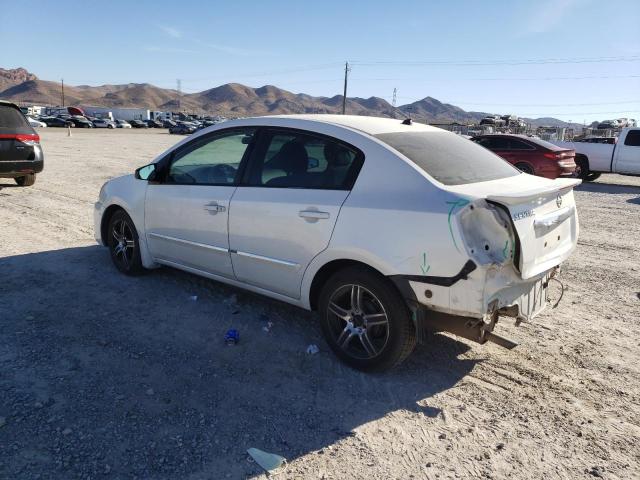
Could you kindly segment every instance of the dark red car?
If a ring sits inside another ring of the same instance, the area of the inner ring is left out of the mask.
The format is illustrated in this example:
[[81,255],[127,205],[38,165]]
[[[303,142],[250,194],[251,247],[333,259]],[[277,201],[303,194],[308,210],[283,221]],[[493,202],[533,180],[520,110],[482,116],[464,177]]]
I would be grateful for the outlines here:
[[576,165],[574,160],[575,156],[575,150],[562,148],[540,139],[524,135],[504,134],[489,134],[473,137],[471,140],[485,147],[506,160],[525,173],[553,179],[560,177],[570,177],[575,176]]

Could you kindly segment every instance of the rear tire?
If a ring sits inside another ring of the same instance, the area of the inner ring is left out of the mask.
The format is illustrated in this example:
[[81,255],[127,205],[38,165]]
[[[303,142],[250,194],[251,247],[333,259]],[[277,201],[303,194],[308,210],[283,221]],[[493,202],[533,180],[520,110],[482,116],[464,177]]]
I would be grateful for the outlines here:
[[416,333],[408,308],[396,288],[384,277],[364,267],[349,267],[334,274],[325,284],[320,294],[319,309],[321,327],[326,340],[332,350],[344,363],[356,369],[366,371],[383,371],[399,365],[412,353],[416,344]]
[[519,169],[521,172],[532,175],[535,175],[534,169],[529,164],[520,162],[522,163],[518,163],[514,166]]
[[123,210],[119,210],[112,215],[109,221],[107,232],[107,243],[113,263],[122,273],[133,276],[141,274],[143,270],[141,259],[139,238],[133,222],[129,215]]
[[34,172],[34,174],[30,174],[23,176],[14,178],[17,185],[22,187],[35,185],[34,184],[36,179],[36,175]]

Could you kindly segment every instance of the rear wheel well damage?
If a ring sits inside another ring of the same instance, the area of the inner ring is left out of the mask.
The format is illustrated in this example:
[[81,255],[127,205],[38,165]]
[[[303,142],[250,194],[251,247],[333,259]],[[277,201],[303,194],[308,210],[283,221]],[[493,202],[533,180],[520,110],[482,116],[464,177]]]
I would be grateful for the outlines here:
[[109,222],[113,215],[119,210],[126,211],[121,206],[117,205],[111,205],[104,212],[101,220],[100,231],[101,238],[103,245],[106,245],[108,232],[107,233]]
[[[361,267],[370,271],[376,275],[388,280],[388,278],[376,269],[362,262],[348,259],[341,259],[331,261],[321,267],[316,273],[311,284],[309,295],[309,303],[312,311],[317,311],[319,298],[323,287],[332,275],[339,271],[349,267]],[[396,288],[394,284],[389,281],[390,288]]]

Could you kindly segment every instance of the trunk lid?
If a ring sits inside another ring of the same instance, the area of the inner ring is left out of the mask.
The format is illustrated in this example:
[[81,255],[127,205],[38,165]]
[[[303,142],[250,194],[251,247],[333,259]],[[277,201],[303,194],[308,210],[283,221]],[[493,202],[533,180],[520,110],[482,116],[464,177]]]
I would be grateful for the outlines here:
[[509,212],[517,239],[518,246],[514,261],[524,279],[532,278],[543,273],[566,260],[576,247],[579,227],[573,192],[573,188],[582,182],[577,179],[561,179],[551,180],[523,174],[515,177],[471,184],[447,187],[447,190],[470,197],[481,198],[504,207]]

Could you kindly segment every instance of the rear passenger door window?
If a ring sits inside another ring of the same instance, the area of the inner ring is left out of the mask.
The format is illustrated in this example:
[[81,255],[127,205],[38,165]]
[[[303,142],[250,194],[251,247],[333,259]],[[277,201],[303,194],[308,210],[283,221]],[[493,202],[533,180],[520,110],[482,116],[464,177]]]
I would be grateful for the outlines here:
[[489,144],[487,148],[494,151],[504,151],[510,149],[510,143],[508,139],[499,137],[491,137],[489,140]]
[[509,149],[512,150],[535,150],[532,146],[525,142],[520,140],[514,139],[510,139],[509,142]]
[[361,154],[355,149],[332,138],[294,131],[265,130],[260,141],[249,172],[248,185],[277,188],[296,188],[350,190],[362,164]]

